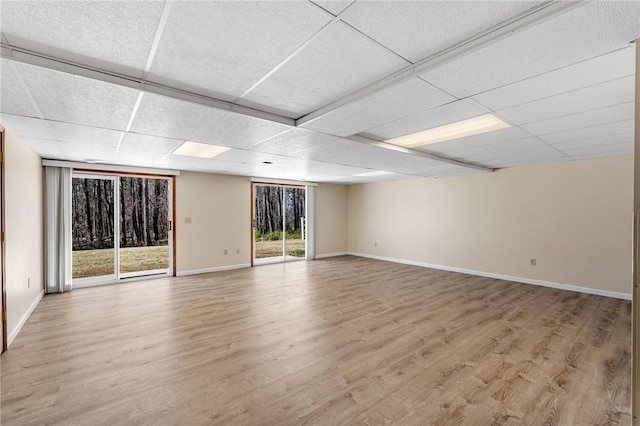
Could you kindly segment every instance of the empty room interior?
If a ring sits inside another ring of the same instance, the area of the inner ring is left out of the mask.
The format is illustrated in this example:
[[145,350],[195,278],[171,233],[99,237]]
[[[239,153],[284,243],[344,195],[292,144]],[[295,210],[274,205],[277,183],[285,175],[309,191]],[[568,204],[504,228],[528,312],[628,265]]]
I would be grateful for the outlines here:
[[636,425],[634,299],[635,232],[640,202],[634,146],[638,141],[640,2],[632,1],[64,1],[4,1],[0,2],[1,265],[2,287],[1,424],[6,425],[245,424]]

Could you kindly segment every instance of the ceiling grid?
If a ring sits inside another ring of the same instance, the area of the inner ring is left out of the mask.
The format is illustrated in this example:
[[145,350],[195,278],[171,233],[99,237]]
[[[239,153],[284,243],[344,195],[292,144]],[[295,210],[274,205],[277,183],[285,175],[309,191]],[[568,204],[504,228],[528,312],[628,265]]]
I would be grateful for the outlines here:
[[[640,4],[632,1],[597,2],[526,1],[522,2],[340,1],[252,2],[220,1],[184,2],[71,2],[0,2],[1,49],[0,120],[44,158],[152,167],[348,184],[425,176],[439,177],[484,172],[497,168],[631,154],[633,149],[634,49],[628,42],[640,38]],[[447,125],[491,113],[511,127],[407,149],[385,142],[398,137]],[[231,148],[213,159],[198,159],[172,154],[185,141]]]

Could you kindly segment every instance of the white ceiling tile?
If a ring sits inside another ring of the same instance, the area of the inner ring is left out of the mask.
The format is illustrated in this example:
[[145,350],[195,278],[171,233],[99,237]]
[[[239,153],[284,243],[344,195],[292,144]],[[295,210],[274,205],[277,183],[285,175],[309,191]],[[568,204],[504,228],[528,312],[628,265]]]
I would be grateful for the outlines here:
[[122,150],[166,154],[171,152],[185,141],[178,139],[172,139],[133,133],[125,133],[122,139],[119,149]]
[[554,147],[564,152],[576,149],[586,148],[596,146],[603,146],[616,144],[633,143],[634,139],[634,132],[626,132],[628,133],[623,133],[612,135],[593,137],[554,144]]
[[311,160],[305,161],[305,166],[306,170],[315,173],[320,173],[328,175],[332,175],[349,176],[364,173],[370,172],[372,169],[361,168],[336,164],[325,162],[319,162]]
[[84,143],[88,145],[96,145],[112,147],[117,147],[122,132],[118,131],[94,127],[85,126],[22,116],[3,114],[2,118],[12,130],[25,139],[30,138],[43,139],[73,143]]
[[[216,159],[223,161],[241,163],[257,164],[267,166],[274,166],[273,168],[279,167],[290,164],[295,160],[289,157],[278,155],[247,151],[238,149],[231,149],[217,156]],[[270,162],[273,164],[263,164],[266,162]]]
[[240,103],[251,106],[257,106],[292,117],[298,117],[308,113],[338,98],[376,81],[407,65],[407,62],[341,22],[337,22],[326,29],[297,55],[279,69],[241,100]]
[[47,159],[63,159],[65,158],[64,154],[56,141],[43,139],[29,138],[24,138],[28,145],[41,157]]
[[633,132],[634,128],[634,120],[626,120],[628,121],[623,121],[587,127],[556,133],[540,136],[540,139],[551,144],[558,144],[563,142],[567,142],[584,139]]
[[540,143],[518,149],[502,150],[496,152],[478,153],[480,154],[466,156],[463,158],[469,161],[480,162],[483,164],[493,165],[497,162],[507,162],[509,161],[516,162],[529,159],[552,158],[560,158],[565,156],[562,152],[548,145]]
[[343,20],[411,62],[416,62],[462,41],[488,28],[529,9],[539,2],[531,1],[465,1],[455,2],[433,1],[358,1],[341,16]]
[[356,0],[311,0],[315,3],[327,11],[331,13],[335,16],[339,15],[342,12],[350,5]]
[[322,153],[315,153],[311,158],[318,160],[355,167],[386,171],[397,173],[406,173],[408,174],[421,171],[442,163],[439,161],[373,146],[364,143],[345,141],[351,143],[341,147]]
[[293,155],[327,143],[336,142],[341,140],[336,137],[301,128],[293,128],[281,134],[267,140],[251,146],[246,149],[252,151],[282,155]]
[[427,152],[440,153],[444,154],[457,152],[459,150],[472,149],[478,147],[497,143],[514,141],[520,139],[529,138],[531,135],[518,127],[509,127],[504,129],[472,136],[457,139],[428,145],[416,148]]
[[457,158],[470,159],[483,158],[483,156],[490,156],[497,153],[501,153],[515,150],[519,150],[540,147],[548,148],[548,145],[534,137],[529,137],[522,139],[505,141],[473,147],[470,147],[445,153],[446,155]]
[[36,104],[46,119],[117,130],[124,130],[128,123],[139,92],[136,90],[99,81],[21,63],[16,63],[16,68],[23,79]]
[[501,116],[519,125],[555,118],[562,116],[634,101],[634,77],[630,76],[584,88],[576,90],[498,111]]
[[508,156],[507,153],[496,154],[492,157],[480,160],[482,163],[494,168],[514,167],[526,165],[560,161],[569,161],[571,158],[559,151],[546,147],[549,149],[541,148],[532,148],[527,150],[523,150],[519,152],[513,150]]
[[215,137],[211,139],[214,144],[238,148],[245,148],[290,130],[290,126],[235,113],[231,112],[224,116],[216,125],[217,131]]
[[154,164],[158,167],[174,169],[183,170],[193,170],[199,165],[203,163],[208,160],[201,158],[190,157],[175,155],[167,155],[160,161]]
[[132,132],[154,135],[171,138],[231,147],[244,147],[252,145],[287,130],[290,126],[228,112],[205,106],[157,95],[145,94],[141,102],[131,128]]
[[525,103],[577,89],[594,85],[634,74],[635,64],[635,49],[631,45],[620,50],[526,79],[515,83],[482,93],[472,98],[490,109],[497,110]]
[[297,168],[292,168],[287,165],[281,165],[275,164],[267,165],[259,163],[244,163],[227,170],[225,173],[235,174],[247,176],[266,178],[298,180],[302,180],[306,179],[305,172],[300,170]]
[[543,154],[541,155],[533,155],[523,159],[519,158],[505,159],[496,161],[491,163],[491,166],[495,168],[506,168],[527,166],[532,165],[553,163],[570,161],[572,159],[564,155],[559,154],[551,156]]
[[523,125],[522,128],[536,135],[542,135],[561,132],[571,130],[619,121],[630,120],[634,118],[635,111],[634,102],[625,103],[604,108],[588,111]]
[[630,41],[640,38],[640,2],[630,1],[596,1],[577,6],[554,17],[466,55],[458,59],[423,74],[424,78],[438,87],[458,97],[467,97],[572,64],[614,51],[627,46]]
[[360,157],[365,153],[370,152],[375,148],[361,143],[335,137],[337,138],[325,140],[322,144],[318,144],[310,149],[296,153],[297,157],[311,160],[322,161],[330,161],[334,158],[339,157],[351,157],[356,158]]
[[191,168],[192,171],[196,171],[214,173],[220,173],[225,172],[234,168],[240,165],[240,163],[224,161],[215,158],[213,159],[208,159],[194,167]]
[[378,139],[385,140],[413,133],[419,131],[440,126],[451,123],[485,114],[490,111],[469,99],[454,102],[379,126],[367,130],[366,134],[371,135]]
[[488,172],[476,169],[452,165],[450,164],[446,164],[434,167],[427,169],[423,172],[414,174],[417,176],[430,177],[437,178],[442,177],[459,176],[473,174],[483,174]]
[[164,137],[207,143],[217,134],[217,122],[228,113],[227,112],[188,102],[153,94],[145,93],[140,104],[130,130],[133,132]]
[[120,72],[138,70],[140,75],[145,65],[155,34],[163,7],[163,2],[97,1],[9,1],[2,3],[1,25],[3,33],[12,44],[66,59]]
[[572,157],[576,156],[578,157],[586,155],[602,154],[605,155],[614,155],[620,153],[632,153],[633,151],[634,145],[633,141],[628,141],[630,142],[622,143],[594,146],[563,150],[563,152]]
[[99,162],[108,164],[114,162],[116,157],[116,148],[102,145],[92,145],[84,143],[76,143],[58,142],[58,145],[62,151],[66,160],[73,161],[79,161],[83,162],[87,160],[95,160]]
[[309,123],[305,123],[303,127],[340,136],[349,136],[370,128],[382,125],[395,120],[454,101],[455,98],[436,88],[420,79],[416,78],[380,91],[339,108]]
[[162,160],[166,155],[162,153],[153,151],[146,151],[148,152],[121,147],[117,152],[114,161],[119,164],[130,165],[141,165],[152,166]]
[[634,154],[634,150],[632,146],[628,148],[622,148],[618,150],[605,152],[604,153],[600,152],[596,153],[579,153],[581,154],[575,153],[570,156],[576,160],[583,160],[590,159],[611,157],[618,156],[629,156]]
[[20,83],[19,78],[15,74],[11,68],[7,59],[0,59],[0,87],[2,91],[0,98],[0,112],[5,113],[37,117],[37,112],[29,100],[27,94]]
[[309,2],[201,1],[171,3],[171,10],[150,73],[151,80],[184,88],[195,88],[199,91],[227,100],[235,99],[265,75],[308,39],[330,20],[331,16]]

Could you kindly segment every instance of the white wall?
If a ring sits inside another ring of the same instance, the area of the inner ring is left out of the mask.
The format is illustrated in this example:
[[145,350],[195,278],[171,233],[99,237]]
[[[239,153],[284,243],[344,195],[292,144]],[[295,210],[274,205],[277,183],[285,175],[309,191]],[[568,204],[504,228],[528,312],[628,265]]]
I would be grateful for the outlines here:
[[[348,245],[351,252],[476,271],[627,294],[631,294],[631,248],[632,240],[633,160],[630,156],[505,169],[490,174],[480,174],[438,179],[426,178],[349,186],[348,223]],[[537,259],[537,267],[529,266],[531,257]]]
[[22,140],[7,129],[5,133],[5,251],[5,275],[7,311],[7,333],[11,342],[43,294],[43,170],[40,157]]

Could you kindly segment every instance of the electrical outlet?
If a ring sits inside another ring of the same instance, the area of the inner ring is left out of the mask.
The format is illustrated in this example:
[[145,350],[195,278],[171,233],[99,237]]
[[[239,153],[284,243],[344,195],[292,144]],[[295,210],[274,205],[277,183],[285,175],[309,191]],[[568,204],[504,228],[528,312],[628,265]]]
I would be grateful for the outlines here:
[[224,255],[228,255],[228,250],[226,249],[224,249]]
[[378,243],[376,242],[374,242],[374,247],[378,247]]
[[534,267],[537,266],[537,260],[535,258],[531,258],[533,259],[530,259],[530,266]]
[[192,223],[192,219],[191,217],[187,217],[184,219],[184,223],[186,224],[190,224]]
[[238,248],[236,251],[236,254],[240,254],[240,250]]

